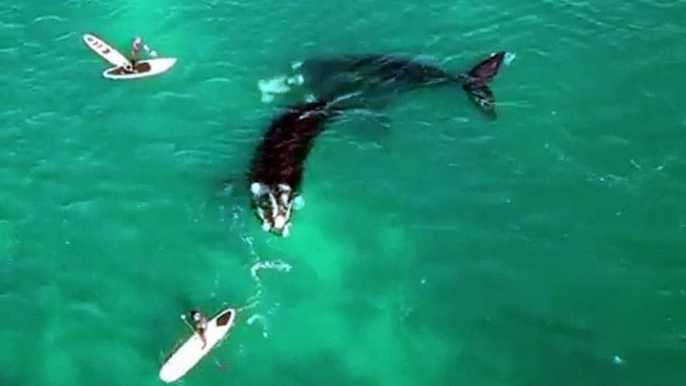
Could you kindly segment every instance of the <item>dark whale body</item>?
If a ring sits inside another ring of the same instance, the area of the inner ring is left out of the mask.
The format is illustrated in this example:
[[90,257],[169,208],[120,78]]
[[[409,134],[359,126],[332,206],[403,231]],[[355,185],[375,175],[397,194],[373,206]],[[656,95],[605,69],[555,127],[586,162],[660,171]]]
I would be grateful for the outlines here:
[[327,99],[346,94],[358,92],[369,95],[381,95],[406,91],[423,87],[432,87],[442,85],[456,85],[462,87],[467,93],[469,97],[485,115],[495,118],[496,114],[493,93],[487,85],[497,74],[507,52],[501,51],[491,55],[472,67],[468,72],[452,74],[432,64],[393,55],[357,55],[305,60],[300,67],[306,83],[319,96]]
[[249,179],[252,207],[258,217],[263,223],[263,229],[286,237],[289,232],[290,220],[294,200],[300,195],[305,162],[317,136],[323,131],[326,121],[332,116],[333,110],[332,103],[321,101],[292,105],[274,119],[255,150],[249,169]]

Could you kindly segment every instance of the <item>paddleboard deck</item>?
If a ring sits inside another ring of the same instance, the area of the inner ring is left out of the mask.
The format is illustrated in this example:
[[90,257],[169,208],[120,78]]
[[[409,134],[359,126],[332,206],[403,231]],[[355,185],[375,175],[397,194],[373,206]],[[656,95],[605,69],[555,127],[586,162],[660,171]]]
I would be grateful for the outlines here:
[[161,380],[167,383],[173,382],[179,379],[187,373],[219,342],[225,337],[233,325],[236,313],[234,309],[230,308],[224,310],[208,321],[205,336],[207,343],[203,348],[203,343],[198,334],[194,334],[187,340],[167,358],[160,371],[159,376]]
[[90,49],[114,66],[121,67],[128,65],[130,62],[125,56],[115,49],[96,36],[91,34],[83,34],[83,40]]
[[120,66],[111,67],[103,72],[103,76],[106,78],[115,80],[134,79],[157,75],[167,71],[172,67],[173,67],[177,60],[176,58],[155,58],[153,59],[141,60],[136,63],[136,71],[132,72],[126,70],[124,67]]

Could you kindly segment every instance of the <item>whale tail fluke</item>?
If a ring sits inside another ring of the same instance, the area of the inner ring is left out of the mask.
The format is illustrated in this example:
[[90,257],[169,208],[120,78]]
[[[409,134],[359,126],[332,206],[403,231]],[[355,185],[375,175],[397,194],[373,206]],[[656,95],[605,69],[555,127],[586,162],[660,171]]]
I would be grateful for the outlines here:
[[462,74],[460,78],[462,82],[462,87],[467,93],[470,99],[474,103],[479,107],[484,114],[491,118],[496,118],[495,102],[492,90],[489,88],[488,84],[497,74],[501,65],[505,59],[506,55],[506,51],[500,51],[493,54],[476,65],[466,74]]

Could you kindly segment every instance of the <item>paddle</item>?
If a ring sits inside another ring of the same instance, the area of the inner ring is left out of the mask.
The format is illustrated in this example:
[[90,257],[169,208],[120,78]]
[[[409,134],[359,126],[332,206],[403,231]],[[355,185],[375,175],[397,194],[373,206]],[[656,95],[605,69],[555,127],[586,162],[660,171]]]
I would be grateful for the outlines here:
[[[181,314],[180,316],[186,326],[191,330],[194,335],[196,332],[192,325],[188,322],[185,314]],[[220,363],[213,353],[211,356],[214,360],[216,365],[217,365],[220,370],[224,370],[226,368],[225,367],[221,362]]]

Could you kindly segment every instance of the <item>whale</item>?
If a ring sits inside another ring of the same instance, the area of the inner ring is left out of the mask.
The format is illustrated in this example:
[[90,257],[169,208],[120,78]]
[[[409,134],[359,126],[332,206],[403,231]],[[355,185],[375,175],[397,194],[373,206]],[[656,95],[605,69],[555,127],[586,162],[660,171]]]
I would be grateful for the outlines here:
[[303,72],[306,85],[319,91],[313,100],[292,104],[273,117],[267,129],[254,150],[246,178],[248,187],[252,211],[260,222],[264,231],[283,237],[289,237],[293,212],[303,205],[302,189],[306,160],[318,137],[325,129],[328,123],[346,110],[345,104],[365,94],[401,92],[418,88],[445,85],[460,86],[482,113],[491,118],[496,118],[495,98],[489,84],[498,73],[507,53],[500,51],[486,57],[467,71],[452,73],[432,64],[392,55],[363,55],[313,59],[303,62],[298,70]]

